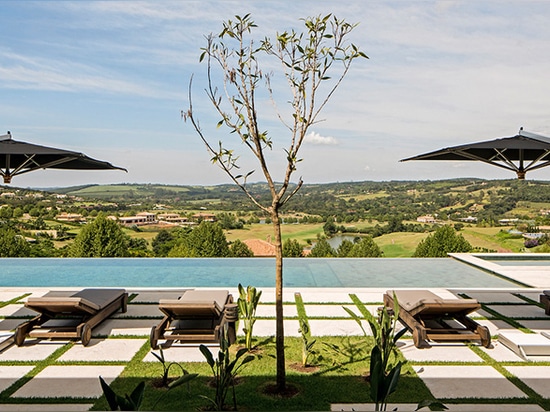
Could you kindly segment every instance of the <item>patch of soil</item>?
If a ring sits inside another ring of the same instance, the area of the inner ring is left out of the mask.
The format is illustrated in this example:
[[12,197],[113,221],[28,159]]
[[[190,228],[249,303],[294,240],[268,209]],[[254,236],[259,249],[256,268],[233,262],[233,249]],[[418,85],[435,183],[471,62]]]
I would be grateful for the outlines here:
[[[208,380],[207,385],[207,386],[212,388],[216,388],[217,384],[216,380],[213,378],[212,378]],[[233,385],[236,386],[237,386],[243,382],[243,378],[239,376],[233,378]]]
[[281,398],[286,398],[284,399],[292,398],[296,396],[301,392],[299,388],[293,384],[287,383],[286,387],[283,391],[279,391],[276,382],[272,382],[266,384],[260,389],[263,394],[274,397]]
[[151,382],[152,387],[153,387],[157,389],[164,388],[168,388],[168,385],[172,382],[178,379],[177,377],[169,377],[167,380],[166,384],[163,384],[162,379],[162,378],[158,377],[160,378],[154,378]]
[[[258,346],[253,346],[249,352],[248,350],[248,354],[255,355],[259,355],[263,353],[264,352],[263,348],[262,348]],[[246,349],[246,346],[241,344],[242,345],[238,345],[235,347],[236,351],[238,351],[242,349]]]
[[304,373],[311,373],[316,372],[320,370],[320,367],[316,365],[305,365],[305,366],[301,363],[294,363],[289,365],[291,369]]

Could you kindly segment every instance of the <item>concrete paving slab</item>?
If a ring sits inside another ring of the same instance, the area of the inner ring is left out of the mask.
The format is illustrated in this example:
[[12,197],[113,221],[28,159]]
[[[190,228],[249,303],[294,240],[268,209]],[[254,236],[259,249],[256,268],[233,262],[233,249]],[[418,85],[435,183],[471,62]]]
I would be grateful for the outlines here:
[[[351,305],[323,305],[305,304],[305,310],[308,317],[327,317],[350,318],[350,315],[342,308],[344,306],[350,309],[358,315],[360,315],[360,313],[356,306],[352,304]],[[367,309],[372,313],[376,313],[378,306],[367,306]]]
[[[308,322],[310,326],[311,334],[314,336],[363,336],[363,332],[357,323],[353,320],[334,320],[328,319],[324,320],[310,319]],[[368,335],[371,335],[369,325],[365,322],[363,322],[363,326]]]
[[0,302],[7,302],[17,298],[25,294],[18,291],[9,290],[1,290],[0,293]]
[[440,366],[424,365],[418,375],[424,382],[436,399],[449,398],[524,398],[528,396],[520,390],[497,371],[490,366]]
[[[259,319],[255,322],[253,331],[255,336],[274,336],[276,332],[276,323],[274,319],[270,320]],[[285,336],[300,336],[298,331],[299,327],[299,323],[298,320],[285,320],[284,323]],[[238,333],[243,336],[242,326],[242,322],[239,322],[239,326]]]
[[156,325],[160,321],[153,319],[110,319],[103,322],[97,327],[93,329],[93,336],[117,336],[126,335],[145,336],[149,336],[152,327]]
[[[262,291],[261,299],[261,303],[275,303],[276,299],[275,298],[275,288],[257,288]],[[285,288],[283,292],[283,303],[295,303],[294,290],[290,288]],[[235,302],[239,295],[238,293],[233,295]]]
[[10,411],[17,412],[21,411],[34,412],[57,412],[61,411],[65,412],[69,412],[88,411],[94,404],[67,404],[62,404],[0,404],[0,412],[6,412]]
[[164,315],[159,309],[158,305],[140,304],[129,304],[127,307],[127,312],[123,313],[119,311],[110,316],[115,319],[125,318],[137,318],[141,317],[161,319]]
[[527,305],[488,305],[489,308],[499,313],[504,316],[511,318],[538,318],[544,316],[544,312],[540,307],[533,305],[525,304]]
[[0,331],[10,331],[14,330],[17,326],[25,321],[24,319],[0,319]]
[[491,335],[494,336],[498,335],[499,330],[504,329],[508,329],[512,326],[506,322],[501,320],[496,320],[478,319],[480,320],[476,320],[480,325],[488,327],[489,330]]
[[[359,299],[362,303],[369,304],[382,304],[383,302],[383,296],[385,292],[385,290],[377,292],[373,291],[372,292],[366,291],[359,291],[355,292],[351,289],[349,293],[355,293],[355,294]],[[348,299],[351,300],[351,298]]]
[[478,412],[496,412],[494,411],[503,412],[520,412],[543,411],[543,408],[536,404],[469,404],[445,404],[449,409],[449,411],[460,411],[469,412],[473,411]]
[[[166,362],[205,362],[205,359],[199,348],[199,345],[181,344],[174,343],[174,344],[167,348],[163,348],[163,354]],[[144,357],[143,362],[158,362],[160,361],[151,353],[155,351],[159,356],[161,352],[152,350]],[[215,357],[217,356],[219,349],[219,345],[213,344],[206,345],[214,356]]]
[[138,350],[140,349],[147,340],[143,339],[106,339],[104,340],[92,339],[86,348],[79,343],[77,343],[66,352],[58,358],[58,361],[65,361],[69,362],[74,361],[130,361]]
[[68,341],[50,341],[44,340],[40,341],[29,339],[25,341],[24,345],[20,347],[13,345],[9,348],[1,353],[0,354],[0,361],[39,361],[48,358],[51,354],[65,345]]
[[[543,411],[544,409],[537,405],[531,404],[521,405],[523,404],[451,404],[445,403],[445,405],[449,411],[462,411],[469,412],[473,411],[478,412],[493,412],[497,411],[502,412],[526,412]],[[375,405],[373,404],[332,404],[330,411],[375,411]],[[393,411],[415,411],[417,407],[417,404],[397,404],[389,403],[386,410]],[[428,410],[427,408],[423,410]]]
[[351,299],[349,293],[340,291],[339,292],[333,291],[325,291],[321,289],[315,290],[306,290],[301,292],[302,298],[305,303],[319,303],[328,302],[347,303],[351,303]]
[[23,366],[2,366],[0,369],[0,392],[5,390],[18,380],[24,376],[32,370],[35,367],[30,365]]
[[98,377],[101,376],[109,385],[123,370],[125,366],[101,365],[79,365],[77,366],[48,366],[13,394],[12,397],[17,398],[50,398],[54,397],[91,398],[97,398],[102,395],[102,391]]
[[534,301],[539,302],[541,291],[524,290],[526,291],[522,291],[518,292],[519,294],[528,298]]
[[493,359],[498,362],[525,362],[525,360],[507,347],[497,340],[493,339],[491,348],[486,348],[480,345],[480,349],[489,355]]
[[526,327],[538,333],[545,332],[547,333],[550,332],[550,316],[548,320],[521,320],[521,324]]
[[[371,403],[360,404],[358,403],[353,404],[343,403],[339,403],[335,404],[331,404],[330,411],[375,411],[375,404]],[[387,406],[387,410],[392,411],[396,410],[401,411],[413,411],[417,408],[417,404],[397,404],[389,403]]]
[[33,317],[39,314],[32,310],[25,307],[21,304],[10,304],[0,308],[0,317],[17,317],[19,318],[24,317]]
[[550,372],[550,366],[506,366],[505,368],[511,373],[517,377],[536,392],[545,398],[550,398],[550,386],[549,382]]
[[410,361],[416,362],[439,361],[451,362],[451,361],[474,362],[482,362],[482,359],[473,351],[469,347],[462,343],[430,343],[431,347],[424,349],[419,349],[415,347],[412,340],[401,340],[406,344],[399,348],[405,358]]
[[[257,306],[256,313],[256,317],[267,317],[274,318],[276,315],[276,305],[260,304]],[[297,310],[295,304],[285,304],[283,307],[283,311],[284,317],[297,317]]]
[[487,291],[473,291],[467,292],[467,295],[474,299],[478,300],[479,302],[484,304],[497,302],[500,303],[525,303],[525,301],[509,292]]

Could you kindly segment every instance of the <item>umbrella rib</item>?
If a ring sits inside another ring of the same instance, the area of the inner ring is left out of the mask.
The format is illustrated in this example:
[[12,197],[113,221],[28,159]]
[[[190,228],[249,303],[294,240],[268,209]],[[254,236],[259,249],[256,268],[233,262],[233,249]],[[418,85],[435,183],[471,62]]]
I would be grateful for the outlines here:
[[536,163],[541,162],[550,152],[550,150],[546,150],[543,154],[529,163],[525,168],[526,172],[528,170],[534,170],[544,166],[541,166],[544,165],[548,165],[550,162],[548,160],[542,164],[543,165],[536,165]]
[[[507,149],[502,150],[502,151],[496,148],[494,148],[494,149],[497,154],[497,158],[501,161],[509,165],[510,166],[509,170],[519,171],[521,168],[514,164],[513,161],[507,158],[504,153]],[[493,163],[491,164],[497,165],[497,163]],[[495,158],[493,156],[493,158],[491,160]]]
[[471,160],[481,161],[482,162],[499,167],[504,168],[508,170],[517,171],[516,167],[512,162],[511,167],[503,164],[497,163],[493,161],[490,159],[486,159],[482,157],[478,156],[475,155],[462,150],[451,150],[449,151],[457,153],[462,156]]
[[534,163],[531,163],[527,168],[526,166],[525,171],[530,171],[539,169],[547,166],[550,165],[550,160],[543,163],[540,163],[537,165],[530,166]]
[[[67,156],[58,160],[43,164],[40,164],[34,160],[35,154],[26,157],[28,158],[24,162],[11,172],[11,176],[14,176],[39,169],[43,169],[67,162],[78,158],[78,156]],[[21,170],[25,168],[27,170]]]

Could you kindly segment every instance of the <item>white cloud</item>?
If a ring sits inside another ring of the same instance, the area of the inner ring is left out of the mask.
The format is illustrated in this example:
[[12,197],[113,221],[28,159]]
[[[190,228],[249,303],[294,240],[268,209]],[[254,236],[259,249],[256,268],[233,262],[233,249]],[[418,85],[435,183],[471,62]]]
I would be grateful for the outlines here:
[[[340,18],[359,23],[349,39],[371,58],[357,60],[320,115],[322,128],[307,135],[300,171],[310,181],[418,179],[475,176],[490,178],[511,177],[506,171],[473,162],[462,165],[433,162],[397,163],[399,159],[448,146],[516,134],[521,125],[528,131],[549,135],[550,84],[547,74],[550,70],[550,26],[544,21],[550,13],[550,2],[535,0],[486,0],[480,3],[468,0],[395,0],[373,1],[353,0],[334,7],[327,2],[308,0],[283,5],[281,1],[256,2],[197,0],[175,1],[128,1],[1,2],[0,13],[6,19],[0,30],[4,45],[0,47],[0,106],[5,129],[27,141],[82,149],[87,153],[130,168],[128,175],[114,172],[105,173],[105,179],[139,181],[198,183],[225,182],[223,174],[209,164],[208,157],[191,127],[179,118],[180,109],[186,108],[189,79],[194,73],[193,105],[209,138],[225,140],[232,138],[214,127],[219,120],[204,94],[206,65],[198,61],[205,34],[219,31],[224,20],[250,12],[258,25],[256,40],[289,29],[303,30],[300,18],[333,12]],[[273,112],[258,99],[258,116],[274,141],[270,167],[276,172],[288,141],[288,133],[270,116]],[[279,109],[285,110],[287,83],[275,61],[261,59],[262,69],[274,73],[273,86]],[[132,156],[113,151],[121,147],[131,147]],[[29,174],[29,182],[46,174]],[[175,161],[173,153],[186,149]],[[94,180],[99,174],[81,174]],[[540,175],[549,177],[549,170],[542,169]],[[60,174],[61,180],[71,174]],[[327,90],[321,87],[318,96]]]
[[312,131],[307,135],[305,137],[305,142],[310,143],[316,145],[337,145],[338,143],[337,139],[331,136],[322,136],[318,133]]

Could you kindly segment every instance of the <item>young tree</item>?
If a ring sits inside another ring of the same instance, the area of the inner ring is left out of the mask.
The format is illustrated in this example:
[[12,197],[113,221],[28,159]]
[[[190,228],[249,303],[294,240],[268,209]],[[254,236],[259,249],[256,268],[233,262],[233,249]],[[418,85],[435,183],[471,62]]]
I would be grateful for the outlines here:
[[355,243],[349,252],[348,251],[347,257],[381,257],[383,253],[377,244],[376,244],[371,236],[364,236],[359,242]]
[[300,244],[296,239],[287,239],[283,244],[283,256],[286,257],[302,257],[303,255],[303,248]]
[[309,257],[316,257],[320,258],[331,257],[335,257],[336,253],[334,249],[328,242],[325,237],[323,237],[318,239],[315,245],[311,250]]
[[227,257],[231,255],[227,240],[220,224],[203,221],[189,233],[181,231],[175,245],[170,251],[168,257]]
[[28,257],[30,254],[30,247],[24,237],[18,234],[13,228],[6,226],[0,226],[0,257]]
[[458,234],[454,228],[448,225],[440,227],[432,234],[423,240],[418,244],[413,257],[447,257],[448,253],[464,253],[471,252],[473,248],[469,242],[460,234]]
[[344,239],[338,247],[336,251],[338,257],[347,257],[354,245],[354,243],[348,239]]
[[252,257],[255,255],[254,254],[246,244],[240,240],[238,239],[232,243],[230,248],[232,257]]
[[161,229],[155,237],[152,242],[152,246],[155,256],[160,257],[166,257],[174,245],[175,242],[173,234],[169,230]]
[[125,234],[117,222],[107,218],[104,214],[100,213],[96,219],[91,223],[87,224],[76,237],[69,250],[69,256],[74,257],[127,257],[129,254],[128,248],[129,242],[129,236]]
[[[212,161],[221,167],[235,184],[240,187],[252,202],[268,216],[273,228],[276,257],[276,331],[277,389],[283,392],[286,388],[283,317],[283,261],[280,210],[302,186],[301,177],[295,185],[291,185],[291,178],[300,160],[299,153],[309,128],[320,120],[318,116],[346,75],[355,59],[367,56],[354,45],[347,42],[348,36],[355,26],[330,15],[303,19],[306,31],[299,33],[293,30],[277,33],[275,39],[265,38],[256,44],[252,38],[252,32],[257,27],[249,14],[223,23],[223,29],[218,36],[210,35],[200,57],[207,65],[207,82],[206,94],[220,117],[218,127],[225,126],[241,147],[248,149],[256,159],[269,188],[270,198],[264,203],[252,193],[246,183],[253,170],[242,175],[239,169],[239,157],[231,146],[223,142],[215,143],[201,128],[193,110],[191,84],[189,90],[189,109],[181,114],[185,120],[189,120],[212,156]],[[273,140],[260,125],[259,109],[261,100],[261,85],[265,80],[267,94],[275,101],[271,84],[272,74],[261,68],[260,61],[262,57],[272,57],[280,64],[290,90],[290,112],[275,112],[288,132],[285,152],[286,164],[280,183],[275,181],[267,154],[273,147]],[[221,75],[221,88],[216,87],[216,68]],[[332,72],[336,72],[336,77],[330,78]]]

